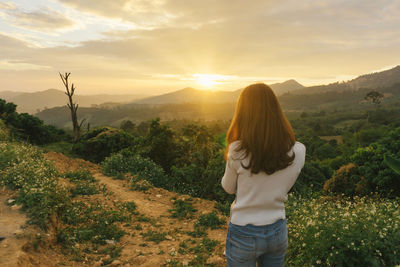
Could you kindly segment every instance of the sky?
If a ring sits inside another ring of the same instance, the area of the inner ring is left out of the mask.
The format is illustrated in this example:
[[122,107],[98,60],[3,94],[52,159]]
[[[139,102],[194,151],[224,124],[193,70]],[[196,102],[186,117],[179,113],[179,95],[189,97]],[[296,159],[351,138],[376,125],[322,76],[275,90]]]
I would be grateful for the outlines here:
[[0,91],[39,91],[51,88],[64,89],[58,73],[71,72],[70,80],[75,83],[77,94],[96,94],[101,93],[151,95],[166,93],[188,87],[217,90],[235,90],[256,82],[275,83],[293,79],[307,86],[348,80],[360,75],[393,67],[400,64],[400,1],[394,0],[219,0],[24,0],[6,1],[2,0],[0,4]]

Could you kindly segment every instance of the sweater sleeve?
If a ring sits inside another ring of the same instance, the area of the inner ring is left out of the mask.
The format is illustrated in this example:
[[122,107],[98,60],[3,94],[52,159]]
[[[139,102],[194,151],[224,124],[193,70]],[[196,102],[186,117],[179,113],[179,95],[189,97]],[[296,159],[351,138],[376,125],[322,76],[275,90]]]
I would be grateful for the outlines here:
[[236,192],[237,183],[238,175],[238,168],[240,164],[240,160],[234,159],[232,155],[235,153],[234,150],[237,146],[233,143],[232,143],[229,148],[226,165],[224,176],[222,178],[221,182],[222,186],[227,193],[231,194],[235,194]]
[[295,157],[293,166],[294,168],[293,172],[289,178],[286,190],[286,193],[288,193],[295,183],[303,167],[304,167],[306,154],[306,149],[305,145],[299,142],[296,142],[295,147]]

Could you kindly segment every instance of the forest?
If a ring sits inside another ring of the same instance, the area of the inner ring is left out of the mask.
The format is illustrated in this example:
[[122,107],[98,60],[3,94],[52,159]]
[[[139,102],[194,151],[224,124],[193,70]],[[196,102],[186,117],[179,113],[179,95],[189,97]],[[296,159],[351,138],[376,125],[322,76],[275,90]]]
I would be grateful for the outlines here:
[[[393,266],[400,262],[400,255],[396,254],[400,246],[399,212],[400,198],[400,174],[388,165],[384,158],[400,159],[400,102],[370,101],[366,97],[364,103],[356,106],[343,102],[316,109],[293,110],[285,112],[294,129],[297,140],[305,144],[307,151],[305,165],[294,186],[289,193],[286,205],[290,245],[286,259],[287,266],[361,266]],[[41,150],[61,152],[72,158],[81,158],[100,165],[103,173],[116,179],[127,179],[133,189],[145,191],[152,187],[158,187],[189,196],[216,201],[216,207],[222,215],[229,216],[230,205],[235,197],[224,192],[220,184],[225,168],[223,156],[226,146],[225,134],[229,125],[229,120],[162,120],[156,117],[138,123],[123,119],[119,127],[101,126],[83,129],[79,140],[74,142],[70,131],[46,125],[39,119],[31,115],[17,113],[15,104],[0,100],[1,128],[0,137],[9,143],[26,142],[39,146]],[[18,184],[13,177],[13,170],[8,168],[12,152],[3,149],[1,154],[2,183],[18,189]],[[282,96],[288,108],[300,105],[308,99],[289,94]],[[49,215],[32,213],[35,222],[45,227]],[[344,91],[343,100],[347,100],[351,94]],[[332,93],[323,93],[326,99]],[[357,93],[365,96],[365,90]]]

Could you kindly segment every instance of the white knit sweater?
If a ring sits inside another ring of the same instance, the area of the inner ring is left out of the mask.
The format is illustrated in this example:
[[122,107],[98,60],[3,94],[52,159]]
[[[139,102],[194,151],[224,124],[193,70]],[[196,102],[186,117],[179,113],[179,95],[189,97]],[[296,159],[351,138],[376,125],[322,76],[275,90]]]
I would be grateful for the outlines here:
[[287,199],[287,194],[294,184],[305,162],[306,147],[298,141],[287,154],[291,156],[294,150],[295,156],[293,163],[286,168],[275,172],[269,175],[262,171],[257,174],[251,174],[250,169],[246,170],[241,166],[241,162],[247,167],[249,162],[249,157],[240,160],[243,156],[243,151],[237,152],[234,151],[240,143],[240,140],[230,143],[225,172],[221,182],[222,186],[227,193],[232,194],[236,194],[236,198],[231,207],[230,221],[234,224],[243,226],[248,224],[259,225],[265,225],[274,223],[279,219],[285,219],[285,208],[284,203]]

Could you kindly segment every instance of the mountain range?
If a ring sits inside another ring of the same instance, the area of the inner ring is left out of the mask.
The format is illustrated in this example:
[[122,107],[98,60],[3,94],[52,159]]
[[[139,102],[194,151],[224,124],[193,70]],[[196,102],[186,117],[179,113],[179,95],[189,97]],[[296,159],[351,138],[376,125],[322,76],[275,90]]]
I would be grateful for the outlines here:
[[[188,87],[174,92],[146,98],[135,101],[132,103],[139,104],[168,104],[191,103],[228,103],[235,102],[238,97],[243,89],[239,89],[234,91],[218,91],[200,90]],[[280,95],[297,90],[305,87],[294,80],[289,80],[281,83],[271,84],[270,87],[274,90],[275,94]]]
[[[74,100],[82,107],[104,108],[121,107],[129,107],[134,105],[143,104],[157,105],[162,104],[184,104],[195,103],[199,104],[204,103],[214,104],[223,103],[234,103],[244,88],[233,91],[218,91],[200,90],[188,87],[177,91],[156,96],[146,97],[139,95],[128,94],[124,95],[101,94],[95,95],[75,95]],[[282,83],[278,83],[270,85],[278,97],[284,97],[287,95],[300,95],[321,94],[327,92],[355,91],[361,88],[367,88],[376,89],[389,87],[400,82],[400,65],[391,69],[379,72],[363,75],[349,81],[332,83],[327,85],[323,85],[306,87],[294,80],[289,80]],[[67,101],[64,91],[53,89],[49,89],[44,91],[29,93],[22,93],[10,91],[6,91],[0,92],[0,97],[8,101],[17,104],[17,108],[19,112],[37,113],[44,109],[48,109],[60,106],[65,106]]]
[[[32,92],[24,92],[4,91],[0,92],[0,98],[13,103],[17,104],[17,111],[21,113],[24,112],[32,114],[36,113],[44,109],[51,108],[59,106],[63,106],[67,104],[68,98],[63,91],[56,89],[49,89],[44,91]],[[143,97],[143,95],[134,95],[130,94],[122,95],[98,94],[96,95],[74,95],[74,100],[82,107],[92,107],[97,105],[108,106],[113,106],[117,102],[119,106],[122,103],[128,103]]]
[[[142,95],[130,95],[132,94],[120,95],[103,94],[93,95],[75,95],[74,100],[82,107],[105,107],[109,108],[115,106],[131,103],[140,104],[164,104],[191,103],[207,102],[216,103],[235,102],[242,89],[234,91],[220,91],[214,92],[207,90],[200,90],[192,88],[184,88],[184,89],[161,95],[152,97],[145,97]],[[45,109],[66,105],[67,101],[67,97],[63,91],[55,89],[49,89],[42,91],[29,93],[25,92],[4,91],[0,92],[0,98],[4,99],[9,102],[17,104],[17,112],[37,113]],[[294,80],[289,80],[282,83],[278,83],[270,85],[273,90],[279,95],[284,93],[293,91],[305,87]]]
[[339,82],[333,83],[326,85],[322,85],[306,87],[299,90],[294,91],[293,93],[298,94],[310,94],[321,93],[331,91],[335,91],[356,90],[362,88],[368,88],[373,89],[386,88],[396,84],[400,83],[400,65],[384,71],[367,74],[359,76],[357,78],[344,82]]

